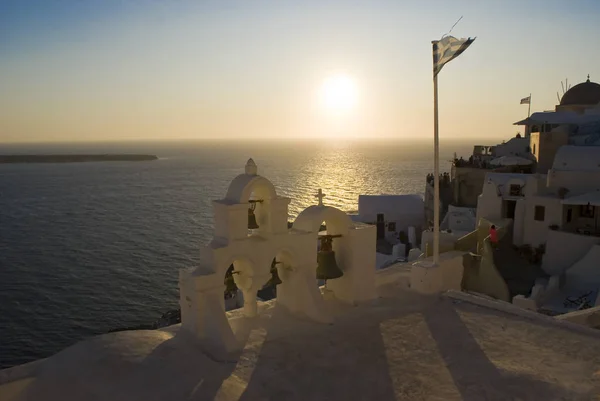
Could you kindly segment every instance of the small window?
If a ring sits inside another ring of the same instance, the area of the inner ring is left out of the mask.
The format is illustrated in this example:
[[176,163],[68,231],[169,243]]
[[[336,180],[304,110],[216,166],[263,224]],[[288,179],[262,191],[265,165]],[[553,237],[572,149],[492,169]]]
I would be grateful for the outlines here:
[[545,217],[545,206],[535,206],[534,219],[536,221],[544,221]]
[[567,215],[566,219],[567,223],[570,223],[572,220],[572,210],[573,209],[569,208],[567,210]]
[[512,196],[520,196],[522,195],[521,190],[522,187],[520,185],[516,184],[511,184],[509,190],[509,195]]
[[397,231],[396,230],[396,223],[394,222],[389,222],[388,225],[388,231],[393,232]]
[[594,218],[595,213],[595,207],[588,204],[589,205],[581,205],[580,208],[580,216],[584,218]]
[[533,147],[533,155],[536,155],[536,145],[534,142]]

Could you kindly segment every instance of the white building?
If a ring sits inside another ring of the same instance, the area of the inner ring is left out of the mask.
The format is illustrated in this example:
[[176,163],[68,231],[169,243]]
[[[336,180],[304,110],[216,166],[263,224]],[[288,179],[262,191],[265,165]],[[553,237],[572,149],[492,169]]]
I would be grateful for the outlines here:
[[[412,194],[406,195],[359,195],[358,208],[358,216],[352,216],[353,220],[365,223],[378,225],[378,238],[386,238],[391,240],[398,239],[400,232],[409,233],[409,227],[414,227],[417,233],[420,233],[425,224],[425,207],[423,199],[420,195]],[[418,244],[413,243],[414,247]]]
[[498,145],[497,145],[492,148],[492,152],[493,158],[497,158],[505,156],[516,156],[528,158],[531,156],[530,146],[530,142],[529,138],[522,136],[520,134]]
[[555,107],[555,111],[538,112],[525,119],[515,123],[515,125],[523,125],[525,129],[525,136],[530,138],[529,147],[537,162],[536,171],[544,174],[551,168],[555,155],[559,148],[565,145],[593,146],[600,145],[600,85],[590,81],[589,76],[587,80],[569,89],[560,100],[560,104]]
[[600,244],[600,147],[586,146],[563,146],[558,150],[551,169],[545,174],[504,174],[488,173],[477,209],[477,218],[495,219],[510,218],[514,220],[513,229],[513,241],[515,245],[530,245],[535,248],[545,244],[545,253],[542,268],[550,274],[558,274],[565,271],[586,254],[594,244]]
[[446,214],[440,225],[440,229],[452,232],[462,236],[467,234],[477,228],[476,220],[476,208],[460,207],[450,205]]

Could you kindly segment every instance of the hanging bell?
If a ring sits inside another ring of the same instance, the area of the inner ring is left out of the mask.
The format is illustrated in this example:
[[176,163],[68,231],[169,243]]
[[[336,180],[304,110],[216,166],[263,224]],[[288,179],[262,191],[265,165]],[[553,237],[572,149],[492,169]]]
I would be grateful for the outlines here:
[[331,250],[320,250],[317,255],[317,262],[318,264],[316,274],[318,279],[326,280],[331,279],[335,279],[343,276],[343,273],[336,263],[335,252]]
[[230,297],[237,292],[238,288],[233,277],[234,271],[234,267],[232,263],[228,269],[225,275],[224,282],[226,288],[225,289],[225,295]]
[[272,267],[271,270],[271,275],[272,275],[270,279],[267,283],[267,286],[276,286],[282,283],[282,282],[278,274],[278,271],[276,267]]
[[257,223],[253,208],[248,208],[248,229],[258,229],[259,227]]

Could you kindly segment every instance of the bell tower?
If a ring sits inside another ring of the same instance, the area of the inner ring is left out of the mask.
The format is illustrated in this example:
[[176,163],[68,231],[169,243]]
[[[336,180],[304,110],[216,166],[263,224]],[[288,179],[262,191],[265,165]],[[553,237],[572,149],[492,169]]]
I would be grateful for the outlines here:
[[[225,306],[225,295],[234,283],[243,300],[242,312],[244,317],[253,318],[259,313],[257,295],[267,284],[275,287],[276,303],[291,313],[322,323],[333,323],[333,318],[324,304],[325,300],[317,284],[317,277],[326,280],[326,294],[351,304],[375,298],[375,259],[376,251],[375,226],[354,223],[347,214],[338,209],[323,205],[323,191],[318,192],[318,205],[310,206],[300,213],[290,229],[287,222],[289,198],[278,196],[272,183],[267,179],[259,175],[256,163],[249,158],[243,172],[233,179],[224,198],[213,202],[214,210],[214,235],[212,240],[201,247],[199,263],[193,270],[180,269],[180,303],[183,329],[194,336],[215,359],[244,348],[244,344],[235,331],[240,327],[230,325]],[[323,220],[327,226],[327,232],[319,232]],[[317,253],[317,242],[321,239],[321,251]]]

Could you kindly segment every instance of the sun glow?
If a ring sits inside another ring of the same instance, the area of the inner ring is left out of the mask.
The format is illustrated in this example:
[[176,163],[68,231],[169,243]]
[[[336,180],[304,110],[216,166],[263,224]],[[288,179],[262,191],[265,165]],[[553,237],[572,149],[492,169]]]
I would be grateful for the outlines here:
[[356,108],[358,101],[358,90],[355,82],[352,77],[345,75],[335,75],[326,79],[321,86],[320,95],[321,104],[325,110],[336,114],[350,111]]

